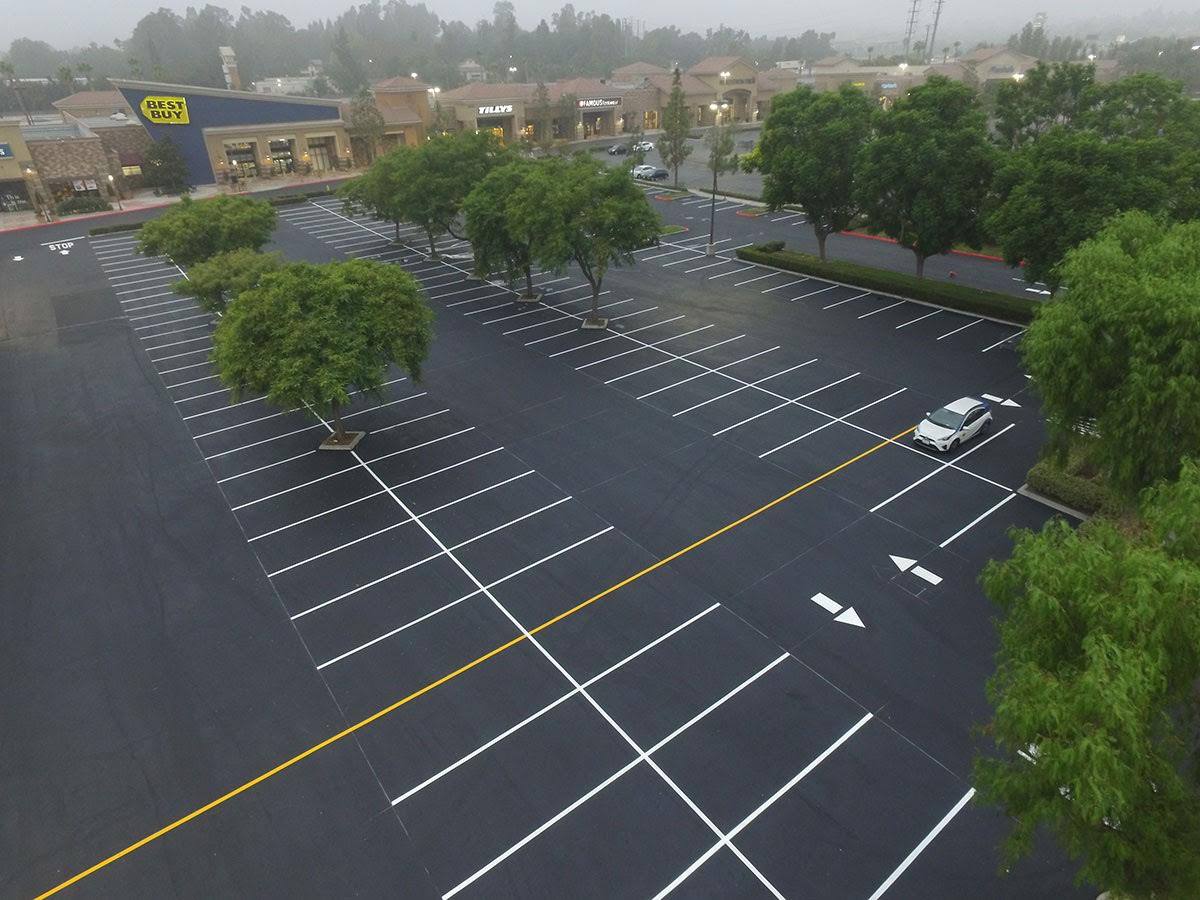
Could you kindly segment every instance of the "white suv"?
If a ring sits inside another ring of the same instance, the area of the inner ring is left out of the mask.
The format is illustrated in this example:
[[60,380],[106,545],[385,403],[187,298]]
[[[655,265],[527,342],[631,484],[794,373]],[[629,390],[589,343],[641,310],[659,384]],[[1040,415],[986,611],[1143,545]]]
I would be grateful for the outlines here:
[[913,435],[915,443],[940,451],[954,450],[961,444],[973,438],[992,424],[993,417],[987,402],[971,397],[964,397],[928,414],[918,425]]
[[635,178],[644,179],[652,178],[656,171],[656,167],[652,165],[644,164],[633,166],[631,173]]

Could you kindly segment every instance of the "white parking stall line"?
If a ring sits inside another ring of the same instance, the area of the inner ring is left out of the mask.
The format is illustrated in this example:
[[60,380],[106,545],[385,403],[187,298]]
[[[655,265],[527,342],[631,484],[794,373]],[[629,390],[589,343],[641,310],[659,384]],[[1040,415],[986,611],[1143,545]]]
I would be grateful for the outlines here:
[[744,385],[741,385],[723,393],[695,404],[672,414],[672,417],[677,417],[738,393],[757,386],[765,382],[792,372],[816,362],[816,357],[805,362],[766,376]]
[[429,284],[440,279],[452,278],[461,281],[465,280],[459,272],[451,270],[449,271],[431,271],[429,274],[424,272],[415,274],[416,280],[421,283],[423,287],[431,287],[436,288],[445,286],[449,286],[450,283],[442,284]]
[[[175,399],[172,402],[178,405],[186,402],[220,394],[228,393],[228,389],[223,387],[218,389],[186,397]],[[179,385],[168,385],[168,388],[181,386],[191,382],[184,382]],[[210,376],[205,379],[198,379],[195,381],[208,380],[219,376]]]
[[364,254],[361,250],[357,250],[349,251],[348,255],[354,256],[360,259],[369,260],[390,261],[384,258],[391,257],[398,257],[403,256],[411,252],[406,248],[391,247],[392,248],[377,252]]
[[1016,332],[995,343],[985,348],[979,352],[987,352],[1006,343],[1016,337],[1026,332],[1026,329],[1022,328]]
[[[475,290],[486,289],[490,283],[481,281],[469,287],[455,291],[442,294],[428,294],[429,300],[438,300]],[[473,279],[463,279],[468,281]],[[453,304],[447,304],[448,307]]]
[[[443,556],[452,556],[454,552],[521,522],[529,519],[573,499],[570,495],[553,502],[451,546],[440,545],[438,552],[406,565],[395,571],[353,588],[345,592],[289,617],[294,621],[350,597]],[[433,511],[413,517],[402,524],[410,522],[418,524]]]
[[[165,385],[168,390],[218,378],[220,377],[215,374],[189,380]],[[203,396],[208,396],[208,394],[201,394],[194,397],[182,398],[174,402],[184,402],[190,399],[197,399]]]
[[696,252],[691,248],[685,247],[681,247],[664,253],[660,253],[653,256],[643,257],[642,261],[650,261],[656,259],[674,255],[685,252]]
[[[171,274],[157,276],[143,280],[147,282],[156,281],[160,282],[167,278],[174,279],[179,279],[179,273],[169,273]],[[126,290],[116,291],[116,294],[123,295],[141,292],[152,288],[134,288]],[[128,282],[129,285],[137,282]],[[162,285],[155,285],[157,287]]]
[[[168,322],[138,326],[133,327],[134,332],[155,328],[159,328],[168,325],[201,319],[211,320],[211,315],[206,313],[195,315],[191,315],[184,318],[177,319],[173,319]],[[129,321],[140,321],[152,318],[158,318],[168,315],[174,315],[180,312],[189,312],[186,310],[178,310],[180,311],[157,313],[144,316],[129,317]]]
[[827,310],[864,297],[870,296],[873,292],[868,291],[827,305],[821,308]]
[[694,205],[702,203],[711,203],[711,197],[702,197],[700,198],[692,199],[678,202],[680,206],[685,206]]
[[371,434],[379,434],[397,428],[434,418],[438,416],[450,413],[450,408],[444,408],[439,410],[407,420],[378,428],[372,430]]
[[806,277],[790,282],[788,282],[762,290],[760,293],[764,294],[787,287],[793,287],[811,280],[810,278]]
[[[171,330],[150,335],[139,336],[139,340],[146,341],[162,337],[175,335],[201,329],[206,329],[211,327],[211,323],[205,323],[184,328]],[[174,324],[174,322],[169,322],[156,325],[145,326],[144,325],[134,331],[146,328],[157,328],[165,325]],[[168,346],[172,346],[172,344],[165,344],[147,347],[147,350]],[[194,317],[197,318],[207,318],[206,316]]]
[[[141,296],[119,301],[122,306],[141,302],[147,300],[165,296],[174,296],[182,300],[187,300],[191,302],[192,298],[186,297],[180,297],[175,291],[171,290],[148,295]],[[126,308],[125,312],[131,311]]]
[[841,423],[850,424],[847,420],[851,417],[891,398],[905,392],[907,388],[901,388],[847,413],[840,417],[832,418],[828,421],[758,456],[760,459],[775,453],[835,424]]
[[[446,304],[447,309],[467,304],[509,295],[511,293],[505,289],[500,291],[487,294],[478,297],[474,297],[452,303]],[[476,290],[479,288],[472,288],[469,290]],[[508,304],[500,304],[501,307]],[[477,310],[478,313],[484,310]]]
[[1015,423],[1009,423],[1007,426],[993,434],[984,440],[979,442],[969,450],[960,454],[952,461],[946,461],[930,472],[876,505],[870,509],[871,514],[876,512],[931,478],[943,471],[954,463],[960,462],[968,456],[1015,427]]
[[208,353],[212,348],[209,346],[160,357],[149,357],[151,362],[157,363],[157,362],[170,360],[192,355],[199,353]]
[[[522,326],[501,333],[506,336],[540,327],[574,317],[569,314],[562,314],[549,319]],[[627,299],[602,305],[597,308],[602,310],[627,303],[632,302],[634,298]],[[545,306],[544,309],[559,310],[566,303],[553,306]],[[585,297],[567,301],[567,303],[577,302],[590,299]],[[578,329],[572,329],[569,334]]]
[[[166,261],[161,257],[153,257],[134,264],[130,264],[123,262],[115,262],[101,263],[102,268],[107,269],[119,266],[118,272],[149,268],[163,265]],[[105,272],[106,276],[111,273]]]
[[[634,399],[642,400],[706,376],[711,373],[706,370],[678,381],[650,391],[638,396]],[[779,345],[757,352],[714,368],[712,372],[719,372],[738,364],[780,349]],[[675,360],[663,360],[661,364],[666,364]],[[684,358],[692,354],[683,354]]]
[[794,302],[805,299],[809,297],[817,295],[833,289],[840,285],[832,284],[824,288],[821,288],[799,296],[795,297],[789,299],[789,302]]
[[[860,372],[856,372],[841,378],[794,398],[789,398],[771,393],[782,401],[776,405],[714,432],[711,436],[716,437],[741,426],[747,424],[786,406],[796,404],[800,401],[858,376]],[[747,382],[740,382],[745,386],[752,386]],[[837,417],[829,416],[832,421]]]
[[733,274],[736,274],[754,269],[756,267],[752,265],[746,265],[739,268],[717,274],[712,276],[708,276],[708,279],[711,280]]
[[125,244],[138,241],[139,237],[122,236],[107,238],[100,237],[90,239],[90,244],[94,246],[106,246],[116,244]]
[[178,270],[172,267],[158,270],[147,270],[134,272],[128,275],[121,275],[110,273],[105,273],[113,287],[126,287],[133,284],[151,282],[169,277],[174,278],[179,278]]
[[938,545],[943,549],[956,540],[976,525],[1000,508],[1012,500],[1017,496],[1015,492],[1008,494],[1008,495]]
[[690,274],[698,271],[732,263],[736,264],[736,261],[721,259],[720,261],[711,263],[684,271],[684,274]]
[[663,900],[724,846],[730,846],[731,841],[835,752],[873,718],[873,714],[868,712],[798,773],[742,820],[719,841],[713,845],[662,890],[654,896],[653,900]]
[[942,309],[937,309],[933,311],[898,325],[894,327],[897,330],[927,319],[942,312]]
[[[460,758],[450,765],[391,800],[393,806],[399,805],[454,771],[553,710],[569,699],[579,694],[579,689],[573,688],[537,711]],[[720,607],[719,602],[713,604],[582,683],[581,687],[585,690],[676,635]],[[405,625],[362,646],[367,646],[408,628],[418,622],[414,621]],[[337,661],[349,654],[318,666],[318,669]],[[357,652],[361,647],[350,652]]]
[[375,247],[382,245],[386,247],[393,243],[389,240],[385,240],[375,236],[363,237],[359,235],[339,240],[326,241],[331,247],[344,252],[349,252],[364,245]]
[[958,333],[979,323],[984,320],[977,318],[951,331],[941,335],[936,338],[938,342],[948,337]]
[[498,489],[535,473],[534,469],[525,472],[453,500],[412,518],[405,518],[370,533],[351,540],[269,573],[268,577],[273,578],[317,560],[393,530],[421,518]]
[[[325,668],[408,629],[430,618],[500,585],[513,578],[581,546],[613,530],[613,525],[602,530],[521,568],[514,572],[488,584],[482,589],[474,590],[397,628],[393,629],[318,665],[318,670]],[[393,801],[393,805],[397,804],[401,798]]]
[[734,284],[735,287],[742,286],[748,284],[778,275],[783,274],[775,271],[770,271],[765,274],[743,281]]
[[[715,323],[692,329],[678,335],[671,336],[649,344],[628,349],[594,361],[575,367],[576,372],[603,363],[637,352],[643,349],[652,349],[662,344],[668,343],[715,327]],[[667,322],[675,320],[664,320]],[[644,326],[648,328],[655,326]],[[634,329],[638,331],[645,329]],[[676,318],[683,318],[683,315]]]
[[732,248],[728,248],[725,252],[736,252],[736,250],[751,246],[755,243],[753,242],[748,242],[743,244],[737,245]]
[[[205,461],[222,457],[287,437],[320,427],[318,424],[297,429],[214,454],[204,456]],[[377,410],[382,409],[426,395],[423,393],[376,405],[343,416],[344,420]]]
[[870,317],[879,313],[903,305],[909,301],[901,300],[868,312],[857,317],[860,320]]
[[745,204],[737,202],[733,202],[731,203],[722,203],[714,207],[714,211],[721,211],[743,207]]
[[[262,395],[251,399],[245,400],[195,414],[183,417],[183,421],[188,421],[214,414],[253,403],[261,402],[267,399],[267,395]],[[386,387],[403,382],[407,380],[407,376],[403,376],[384,382],[380,387]],[[361,392],[351,392],[350,396],[355,396]],[[198,435],[197,438],[205,435]]]
[[619,333],[612,333],[608,337],[602,338],[549,354],[548,357],[552,358],[572,352],[601,344],[629,334],[632,334],[675,321],[686,317],[686,315],[682,314],[677,316],[635,329],[629,332]]
[[873,893],[867,900],[879,900],[884,894],[907,869],[913,862],[957,815],[976,793],[976,789],[971,787],[897,867]]
[[776,223],[803,216],[803,213],[791,213],[786,215],[776,217],[769,220],[772,223]]
[[163,375],[195,368],[212,364],[208,361],[198,363],[185,365],[166,370],[160,370],[158,374]]
[[[719,838],[717,846],[730,846],[730,836],[721,831],[657,765],[651,757],[787,659],[790,654],[784,653],[756,672],[650,747],[643,749],[614,722],[590,696],[582,684],[575,682],[577,692],[590,701],[637,753],[635,757],[545,822],[530,832],[471,875],[442,895],[442,900],[449,900],[519,851],[638,765],[644,762],[653,769]],[[751,871],[766,883],[775,896],[782,896],[751,865]]]
[[[464,316],[471,316],[504,308],[511,308],[515,302],[515,295],[510,297],[506,301],[482,308],[468,311],[463,313]],[[505,290],[504,294],[509,293]]]
[[[634,376],[671,363],[673,359],[665,359],[658,362],[642,367],[631,372],[620,375],[605,381],[606,385]],[[746,334],[741,334],[682,354],[681,358],[687,358],[745,338]],[[762,351],[755,356],[769,351]],[[726,363],[722,368],[733,363]]]
[[[190,309],[196,308],[191,297],[177,297],[176,299],[127,308],[122,311],[126,313],[139,312],[148,309],[181,303],[193,304]],[[166,292],[163,294],[158,294],[147,297],[136,298],[128,302],[136,302],[146,299],[151,299],[162,296],[166,296],[174,292]],[[169,312],[175,313],[185,311],[184,309],[177,309]]]

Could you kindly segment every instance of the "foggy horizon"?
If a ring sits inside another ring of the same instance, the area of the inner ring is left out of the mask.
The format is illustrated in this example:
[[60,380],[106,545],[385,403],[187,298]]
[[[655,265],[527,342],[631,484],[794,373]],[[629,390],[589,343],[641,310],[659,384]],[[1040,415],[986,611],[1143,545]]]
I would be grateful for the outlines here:
[[[836,43],[875,44],[881,51],[902,41],[907,18],[908,0],[864,0],[850,8],[811,4],[808,10],[786,4],[757,6],[751,19],[714,0],[668,0],[654,8],[655,18],[645,19],[645,6],[631,0],[617,0],[604,4],[576,3],[576,12],[594,12],[641,22],[645,30],[674,26],[685,32],[703,33],[726,26],[758,35],[792,37],[808,29],[837,33]],[[1182,21],[1185,28],[1200,29],[1200,8],[1189,12],[1156,5],[1133,9],[1118,0],[1095,0],[1081,17],[1079,5],[1068,0],[1019,0],[999,8],[991,4],[948,0],[943,7],[938,37],[972,46],[978,42],[1001,43],[1039,12],[1047,13],[1046,33],[1082,36],[1082,30],[1103,30],[1106,18],[1114,29],[1132,26],[1140,19]],[[127,39],[140,18],[163,6],[183,15],[188,6],[200,8],[204,3],[156,2],[116,9],[96,6],[82,9],[72,0],[50,0],[33,7],[17,7],[9,10],[9,34],[0,41],[0,51],[6,51],[12,40],[21,37],[44,41],[60,51],[91,44],[110,45],[117,39]],[[332,19],[355,4],[349,1],[342,5],[300,0],[282,6],[269,3],[251,5],[252,9],[272,10],[285,15],[294,27],[301,28],[315,20]],[[475,0],[435,0],[423,4],[444,21],[461,20],[469,25],[492,16],[492,3]],[[523,29],[530,30],[562,8],[562,0],[533,0],[515,3],[517,20]],[[922,0],[917,35],[932,18],[935,0]],[[214,2],[236,18],[243,4]]]

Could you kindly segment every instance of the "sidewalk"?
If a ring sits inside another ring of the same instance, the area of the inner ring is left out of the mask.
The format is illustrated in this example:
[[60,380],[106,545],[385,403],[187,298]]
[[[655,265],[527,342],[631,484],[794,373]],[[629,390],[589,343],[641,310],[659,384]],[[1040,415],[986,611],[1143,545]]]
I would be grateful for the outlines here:
[[[55,217],[51,223],[43,222],[34,211],[0,212],[0,233],[30,228],[103,218],[128,213],[165,207],[179,202],[180,196],[155,195],[151,188],[137,190],[132,197],[121,199],[121,208],[115,207],[109,211]],[[330,178],[324,175],[314,176],[290,176],[286,178],[258,178],[242,182],[236,192],[238,195],[308,189],[325,185],[333,185],[362,173],[356,171]],[[224,194],[236,193],[227,185],[200,185],[188,195],[197,200]]]

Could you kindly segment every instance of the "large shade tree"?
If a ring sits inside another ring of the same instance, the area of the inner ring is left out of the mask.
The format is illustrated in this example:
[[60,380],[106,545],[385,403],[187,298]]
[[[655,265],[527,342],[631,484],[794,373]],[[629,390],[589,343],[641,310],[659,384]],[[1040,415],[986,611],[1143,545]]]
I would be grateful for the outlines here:
[[147,222],[139,232],[138,252],[151,255],[166,255],[177,265],[188,267],[221,253],[242,248],[258,250],[267,243],[276,224],[276,212],[269,203],[243,197],[221,196],[196,202],[185,196],[180,203],[158,217]]
[[229,388],[235,400],[247,392],[264,392],[272,403],[287,408],[308,408],[333,420],[332,435],[326,441],[334,446],[351,442],[341,415],[353,392],[379,396],[384,386],[388,365],[395,363],[418,381],[432,338],[432,313],[414,278],[398,267],[361,259],[320,264],[294,263],[262,277],[257,286],[241,293],[229,307],[214,333],[213,359],[222,382]]
[[1111,485],[1129,496],[1160,479],[1174,477],[1183,456],[1200,448],[1200,277],[1200,223],[1168,225],[1144,212],[1128,212],[1116,218],[1095,237],[1069,252],[1060,271],[1067,289],[1041,309],[1022,342],[1023,357],[1042,401],[1052,441],[1059,448],[1069,447],[1083,433],[1091,434],[1095,461],[1107,472]]
[[995,152],[987,136],[985,115],[972,88],[938,75],[900,99],[891,110],[877,110],[874,121],[875,136],[861,150],[857,159],[857,199],[871,227],[891,237],[914,253],[917,277],[923,276],[926,258],[949,252],[957,242],[978,248],[982,244],[981,211],[991,179]]
[[249,248],[240,248],[218,254],[191,266],[185,279],[175,283],[172,288],[181,295],[193,298],[202,309],[215,314],[223,313],[227,305],[241,293],[256,286],[264,275],[281,267],[283,258],[277,253],[265,254]]
[[1076,531],[1061,520],[1052,520],[1040,533],[1020,532],[1011,560],[989,564],[982,577],[985,590],[1006,614],[999,624],[1000,647],[987,691],[994,711],[984,731],[996,748],[976,761],[973,778],[983,800],[1000,805],[1014,824],[1006,846],[1012,858],[1030,851],[1037,830],[1045,826],[1080,864],[1079,877],[1120,897],[1166,900],[1200,897],[1200,749],[1196,730],[1200,707],[1200,563],[1200,466],[1188,461],[1175,484],[1164,484],[1144,497],[1141,529],[1127,530],[1098,519]]
[[871,132],[872,104],[860,90],[845,84],[837,93],[816,93],[805,85],[776,98],[763,128],[754,161],[765,175],[763,197],[773,210],[788,204],[800,204],[816,234],[820,258],[826,259],[826,238],[849,227],[860,211],[855,196],[855,159]]

